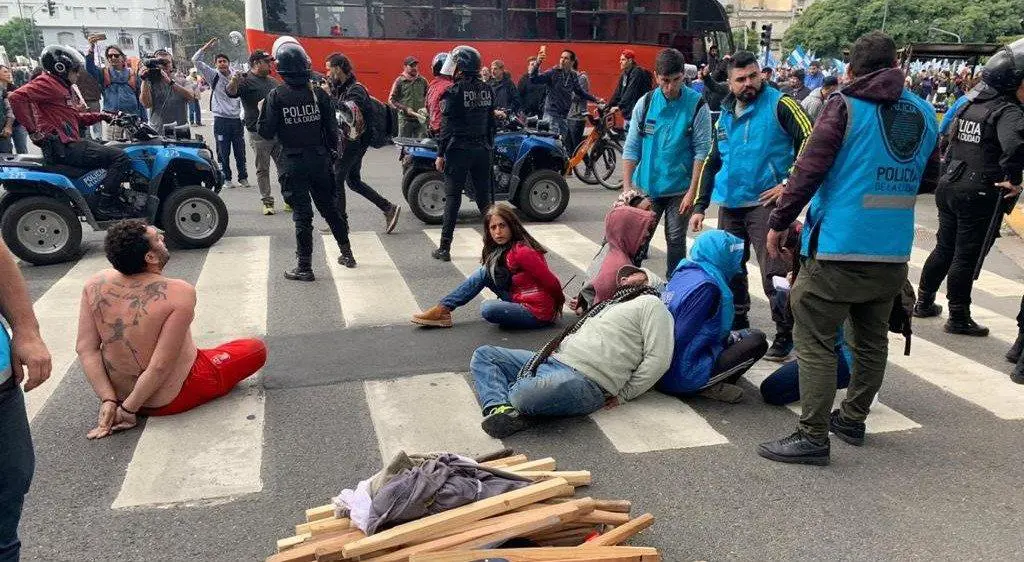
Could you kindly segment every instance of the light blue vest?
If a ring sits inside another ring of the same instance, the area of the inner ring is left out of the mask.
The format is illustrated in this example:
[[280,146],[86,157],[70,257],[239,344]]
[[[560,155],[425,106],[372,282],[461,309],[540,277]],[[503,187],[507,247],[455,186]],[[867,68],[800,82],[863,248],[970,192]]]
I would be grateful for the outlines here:
[[[633,183],[650,197],[674,196],[686,192],[690,186],[694,156],[692,127],[697,107],[702,96],[691,88],[685,86],[681,89],[680,98],[668,103],[660,88],[655,88],[650,95],[648,111],[646,122],[640,124],[640,130],[645,133],[641,138],[641,156],[633,175]],[[642,106],[644,98],[640,99],[637,108]]]
[[721,167],[715,176],[711,202],[722,207],[731,208],[753,207],[760,204],[758,197],[764,191],[777,185],[787,178],[795,157],[793,140],[779,122],[777,115],[779,102],[784,93],[766,84],[753,104],[746,106],[738,117],[733,111],[723,110],[715,128],[718,149],[721,159]]
[[12,375],[11,350],[11,343],[10,338],[5,326],[0,321],[0,383],[6,382]]
[[832,167],[811,202],[802,236],[801,255],[823,260],[903,263],[909,261],[914,235],[914,207],[922,175],[937,142],[937,120],[933,107],[917,96],[904,89],[899,101],[891,105],[879,104],[844,95],[848,111],[847,134]]

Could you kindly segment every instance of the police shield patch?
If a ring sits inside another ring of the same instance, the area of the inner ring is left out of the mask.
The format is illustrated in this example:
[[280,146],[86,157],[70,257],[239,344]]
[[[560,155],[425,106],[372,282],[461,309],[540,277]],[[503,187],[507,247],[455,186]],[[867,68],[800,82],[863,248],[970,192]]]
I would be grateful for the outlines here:
[[877,109],[880,126],[883,136],[885,147],[893,158],[900,162],[908,162],[917,154],[923,141],[923,134],[925,129],[924,114],[912,103],[902,99],[892,104],[880,104]]

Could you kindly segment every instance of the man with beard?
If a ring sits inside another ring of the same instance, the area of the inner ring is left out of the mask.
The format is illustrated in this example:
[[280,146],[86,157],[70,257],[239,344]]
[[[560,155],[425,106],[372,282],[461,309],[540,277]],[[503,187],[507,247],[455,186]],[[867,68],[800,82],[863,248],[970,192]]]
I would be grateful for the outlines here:
[[399,123],[399,137],[418,138],[425,136],[425,129],[424,122],[420,113],[425,106],[425,99],[428,87],[426,79],[419,74],[417,57],[410,56],[405,58],[404,63],[403,73],[398,76],[393,84],[389,97],[390,105],[398,111]]
[[625,121],[626,129],[628,129],[634,106],[641,97],[652,88],[652,75],[646,70],[638,65],[635,60],[635,52],[630,49],[624,49],[620,55],[619,64],[622,71],[615,90],[608,103],[612,111],[621,110]]
[[[762,270],[762,286],[769,301],[775,292],[773,276],[786,277],[790,264],[782,259],[769,257],[766,248],[768,218],[785,186],[789,171],[811,131],[811,122],[797,101],[772,87],[765,87],[756,56],[752,53],[740,51],[726,63],[730,93],[722,103],[721,114],[714,128],[712,149],[706,160],[698,186],[691,227],[695,231],[701,230],[705,212],[712,202],[719,205],[719,227],[741,238],[745,245],[743,273],[731,280],[735,306],[734,330],[749,328],[748,314],[750,301],[745,265],[752,246]],[[765,360],[784,361],[793,349],[792,320],[773,312],[777,333]]]
[[136,426],[138,414],[156,416],[181,413],[226,394],[238,383],[258,371],[265,363],[267,350],[260,339],[238,339],[211,349],[197,349],[190,332],[197,300],[195,288],[185,281],[163,276],[163,270],[170,256],[160,232],[138,219],[118,222],[107,231],[104,245],[105,253],[113,268],[101,271],[87,281],[82,295],[76,349],[85,374],[100,401],[97,427],[87,433],[88,439],[98,439]]
[[515,84],[511,81],[511,76],[507,71],[504,62],[500,60],[494,60],[491,64],[491,72],[492,78],[489,84],[494,92],[494,107],[513,117],[519,113],[521,106],[518,90]]
[[274,61],[271,55],[261,50],[256,50],[249,56],[250,70],[246,72],[233,74],[225,90],[229,97],[240,99],[244,109],[244,126],[248,132],[250,144],[255,154],[257,184],[259,189],[263,208],[263,215],[273,215],[275,211],[270,181],[270,160],[276,161],[280,151],[280,145],[276,139],[266,140],[259,136],[257,129],[259,113],[259,105],[271,90],[281,85],[281,81],[271,75],[271,65]]

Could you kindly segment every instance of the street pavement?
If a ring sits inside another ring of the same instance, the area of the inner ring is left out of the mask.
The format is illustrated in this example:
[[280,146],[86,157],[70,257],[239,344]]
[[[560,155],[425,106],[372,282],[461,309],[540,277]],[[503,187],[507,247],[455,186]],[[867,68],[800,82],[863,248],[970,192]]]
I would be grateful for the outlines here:
[[[798,416],[790,409],[764,405],[755,385],[776,365],[762,362],[741,383],[747,393],[741,404],[727,405],[697,398],[684,401],[654,393],[613,410],[552,422],[498,442],[479,431],[480,414],[466,373],[471,352],[482,343],[535,350],[572,319],[533,333],[500,330],[479,319],[480,298],[454,313],[454,329],[422,330],[407,322],[412,313],[432,305],[471,271],[480,247],[480,221],[473,205],[466,201],[451,264],[430,259],[439,231],[420,223],[405,206],[397,232],[383,235],[383,215],[366,200],[350,192],[347,203],[358,269],[338,268],[333,240],[315,236],[315,283],[286,282],[281,273],[295,263],[291,214],[262,217],[256,188],[223,190],[231,219],[225,238],[208,250],[173,250],[167,273],[197,285],[199,304],[193,330],[201,346],[252,334],[266,339],[270,358],[261,373],[226,397],[180,416],[149,419],[136,429],[94,442],[84,436],[95,424],[98,404],[74,356],[78,300],[84,278],[105,265],[101,234],[88,233],[83,256],[77,262],[45,267],[22,266],[55,365],[51,381],[27,395],[37,456],[36,474],[21,521],[24,560],[257,560],[273,552],[276,539],[291,535],[305,508],[325,504],[341,490],[372,474],[395,451],[450,450],[475,455],[508,446],[533,458],[554,456],[562,469],[589,469],[595,477],[590,496],[633,499],[635,513],[652,512],[658,521],[639,541],[662,550],[665,560],[1016,560],[1024,549],[1021,530],[1024,386],[1010,384],[1003,355],[1016,333],[1014,318],[1024,286],[1024,271],[1007,255],[1021,255],[1023,243],[1014,236],[998,241],[975,293],[976,318],[994,329],[989,338],[971,339],[944,334],[941,319],[916,320],[911,356],[902,356],[902,337],[893,336],[887,377],[869,424],[870,436],[860,449],[832,439],[832,465],[822,468],[771,463],[754,454],[757,443],[791,433]],[[570,292],[578,289],[582,273],[601,240],[603,216],[616,194],[572,180],[570,206],[556,222],[526,226],[549,249],[548,262]],[[384,148],[366,156],[363,178],[394,202],[401,199],[396,149]],[[916,283],[923,259],[934,243],[935,209],[931,196],[921,196],[918,206],[919,231],[910,275]],[[758,283],[753,283],[752,323],[770,332],[770,316]],[[661,274],[664,269],[664,238],[657,233],[648,265]],[[256,182],[250,153],[250,181]]]

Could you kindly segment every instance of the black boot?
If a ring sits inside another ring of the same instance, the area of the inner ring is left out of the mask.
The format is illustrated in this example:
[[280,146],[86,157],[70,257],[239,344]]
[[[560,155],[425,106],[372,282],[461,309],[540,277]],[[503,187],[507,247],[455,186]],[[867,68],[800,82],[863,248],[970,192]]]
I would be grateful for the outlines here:
[[977,337],[986,337],[989,333],[989,329],[976,323],[970,316],[969,305],[956,305],[950,304],[949,317],[943,329],[948,333],[960,335],[965,335]]
[[442,239],[440,244],[438,248],[432,252],[431,256],[435,259],[447,262],[451,261],[450,250],[451,240],[446,240]]
[[921,290],[919,294],[913,310],[913,316],[919,318],[925,318],[934,317],[940,315],[942,311],[942,306],[935,304],[935,292],[928,292]]
[[1019,361],[1022,351],[1022,347],[1024,347],[1024,332],[1019,332],[1015,341],[1005,355],[1006,359],[1011,363],[1016,363]]
[[1024,361],[1018,361],[1010,377],[1012,382],[1024,385]]
[[350,247],[344,247],[340,249],[340,254],[338,260],[337,260],[339,264],[347,268],[355,268],[357,264]]
[[794,345],[791,333],[782,332],[778,332],[775,337],[771,346],[763,358],[766,360],[776,362],[782,362],[787,360],[792,352]]
[[99,220],[119,220],[129,217],[122,201],[115,196],[104,192],[100,192],[97,197],[97,212]]
[[284,273],[284,277],[289,280],[310,282],[315,281],[315,277],[311,267],[311,259],[307,258],[306,259],[300,258],[297,267]]

